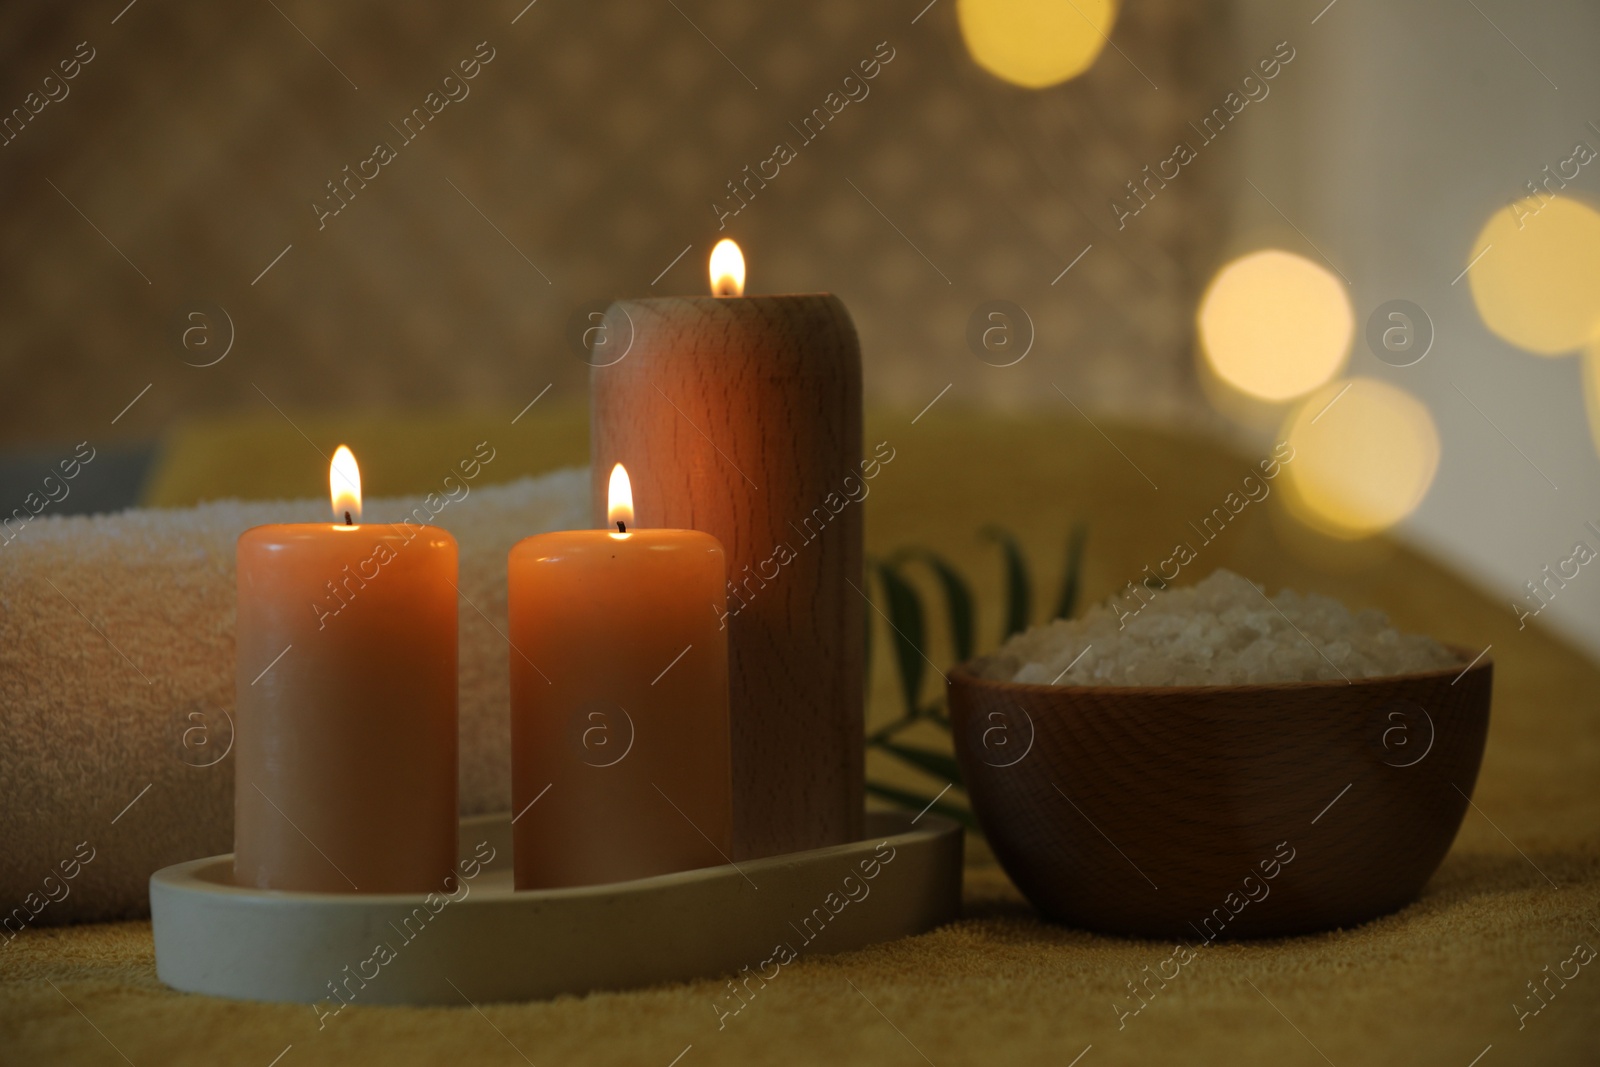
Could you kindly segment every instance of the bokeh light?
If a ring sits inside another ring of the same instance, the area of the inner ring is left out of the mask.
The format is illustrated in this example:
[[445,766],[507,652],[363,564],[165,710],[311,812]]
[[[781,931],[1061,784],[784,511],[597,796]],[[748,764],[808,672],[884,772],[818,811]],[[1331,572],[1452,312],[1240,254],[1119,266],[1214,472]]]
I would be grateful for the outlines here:
[[1477,309],[1487,328],[1509,343],[1541,355],[1562,355],[1580,347],[1600,330],[1600,213],[1568,196],[1528,197],[1494,213],[1481,231],[1471,251],[1467,274]]
[[1198,323],[1203,352],[1216,375],[1236,389],[1263,400],[1279,402],[1298,397],[1329,381],[1345,364],[1354,331],[1353,311],[1343,284],[1330,271],[1304,257],[1281,250],[1269,249],[1244,255],[1221,268],[1199,304]]
[[1298,517],[1324,532],[1340,538],[1357,538],[1377,533],[1404,518],[1419,504],[1434,479],[1440,455],[1440,444],[1434,421],[1424,405],[1404,390],[1375,378],[1357,378],[1331,383],[1305,399],[1290,417],[1283,433],[1294,454],[1283,467],[1287,502]]
[[1118,12],[1115,0],[958,0],[957,15],[963,39],[976,64],[1006,82],[1035,90],[1058,84],[1085,72],[1103,51]]

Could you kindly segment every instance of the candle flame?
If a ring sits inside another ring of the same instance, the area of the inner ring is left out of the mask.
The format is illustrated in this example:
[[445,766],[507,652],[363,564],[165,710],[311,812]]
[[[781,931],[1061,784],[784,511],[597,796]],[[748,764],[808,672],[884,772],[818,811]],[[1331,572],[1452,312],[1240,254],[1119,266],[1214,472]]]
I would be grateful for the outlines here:
[[330,463],[329,476],[330,491],[335,524],[350,525],[358,524],[361,518],[362,498],[359,469],[354,455],[346,445],[340,445],[334,454]]
[[619,532],[626,533],[628,525],[634,522],[633,498],[630,479],[623,464],[617,463],[611,472],[608,490],[608,525],[616,526]]
[[712,294],[717,297],[742,296],[744,290],[746,270],[744,258],[739,246],[731,239],[724,238],[715,245],[710,256],[709,267]]

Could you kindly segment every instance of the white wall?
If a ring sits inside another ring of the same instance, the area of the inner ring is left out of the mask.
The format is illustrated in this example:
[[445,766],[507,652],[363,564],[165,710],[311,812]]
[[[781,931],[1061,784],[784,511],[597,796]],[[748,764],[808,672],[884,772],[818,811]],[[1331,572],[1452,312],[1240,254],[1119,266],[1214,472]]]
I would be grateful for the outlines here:
[[[1348,372],[1390,379],[1426,402],[1439,428],[1443,454],[1432,492],[1397,533],[1445,558],[1511,607],[1544,566],[1568,557],[1578,539],[1600,550],[1600,537],[1583,527],[1591,519],[1600,527],[1600,465],[1584,411],[1580,356],[1553,359],[1523,353],[1489,333],[1474,309],[1467,279],[1451,284],[1468,261],[1472,244],[1489,214],[1514,199],[1544,166],[1567,158],[1580,139],[1599,151],[1600,91],[1600,5],[1578,0],[1525,4],[1507,0],[1426,0],[1390,5],[1371,0],[1293,3],[1240,0],[1238,38],[1243,52],[1287,38],[1297,49],[1296,65],[1246,128],[1235,224],[1243,234],[1282,227],[1282,220],[1242,178],[1259,185],[1350,280],[1358,331]],[[1433,349],[1420,364],[1397,370],[1375,359],[1361,337],[1367,317],[1380,304],[1395,297],[1412,300],[1426,309],[1437,331]],[[1600,566],[1591,566],[1560,593],[1539,619],[1600,657]],[[1600,205],[1600,162],[1586,166],[1566,191]],[[1290,229],[1284,246],[1313,257],[1318,253]]]

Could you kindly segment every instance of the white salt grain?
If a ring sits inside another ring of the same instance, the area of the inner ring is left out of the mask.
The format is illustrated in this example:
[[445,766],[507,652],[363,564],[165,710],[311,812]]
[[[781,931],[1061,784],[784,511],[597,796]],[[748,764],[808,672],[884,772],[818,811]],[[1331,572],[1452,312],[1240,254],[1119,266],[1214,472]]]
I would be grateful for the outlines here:
[[1193,587],[1155,592],[1136,615],[1107,605],[1094,607],[1077,620],[1058,620],[1014,636],[982,666],[985,677],[1023,683],[1089,686],[1209,686],[1355,679],[1440,669],[1459,663],[1459,658],[1429,636],[1400,634],[1376,609],[1352,613],[1335,599],[1285,590],[1269,600],[1253,583],[1227,570],[1218,570]]

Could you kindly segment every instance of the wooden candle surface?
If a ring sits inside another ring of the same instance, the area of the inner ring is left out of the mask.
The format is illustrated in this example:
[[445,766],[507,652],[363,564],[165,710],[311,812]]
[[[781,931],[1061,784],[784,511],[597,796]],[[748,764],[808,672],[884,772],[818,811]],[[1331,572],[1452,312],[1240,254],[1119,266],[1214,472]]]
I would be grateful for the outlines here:
[[254,527],[239,538],[236,696],[235,878],[240,884],[264,888],[329,892],[425,892],[445,887],[457,859],[457,544],[446,530],[412,524],[295,524]]
[[637,488],[634,505],[640,526],[698,529],[719,539],[727,553],[735,859],[853,841],[863,830],[863,681],[862,512],[849,487],[860,486],[862,450],[861,367],[854,326],[839,299],[825,295],[672,298],[617,302],[605,315],[606,336],[623,357],[592,372],[591,456],[597,526],[605,521],[607,474],[618,461],[626,465]]
[[728,863],[731,840],[727,635],[719,626],[725,583],[724,553],[713,537],[694,530],[634,529],[624,533],[590,530],[556,532],[523,539],[509,553],[509,599],[515,886],[521,890],[613,882]]

